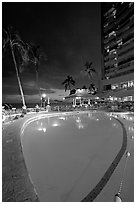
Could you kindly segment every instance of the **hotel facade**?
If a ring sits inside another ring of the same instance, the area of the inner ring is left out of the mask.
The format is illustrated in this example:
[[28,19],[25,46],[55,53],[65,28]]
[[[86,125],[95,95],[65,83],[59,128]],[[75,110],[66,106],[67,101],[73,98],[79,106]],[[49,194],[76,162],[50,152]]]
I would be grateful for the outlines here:
[[126,101],[134,101],[134,2],[123,2],[125,3],[119,2],[102,2],[101,5],[101,48],[102,56],[101,63],[102,67],[101,74],[102,72],[101,79],[101,90],[107,98],[111,98],[111,100]]

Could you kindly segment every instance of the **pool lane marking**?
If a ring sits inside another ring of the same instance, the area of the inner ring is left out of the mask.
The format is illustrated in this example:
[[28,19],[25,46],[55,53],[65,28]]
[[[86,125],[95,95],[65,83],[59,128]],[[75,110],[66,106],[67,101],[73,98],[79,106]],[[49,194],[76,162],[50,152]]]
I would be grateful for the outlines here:
[[124,125],[121,121],[116,118],[112,117],[116,120],[121,124],[123,132],[123,139],[122,146],[119,152],[107,170],[101,179],[98,183],[88,195],[87,193],[87,196],[80,201],[82,202],[92,202],[99,194],[103,189],[109,180],[117,166],[125,152],[127,147],[127,133]]

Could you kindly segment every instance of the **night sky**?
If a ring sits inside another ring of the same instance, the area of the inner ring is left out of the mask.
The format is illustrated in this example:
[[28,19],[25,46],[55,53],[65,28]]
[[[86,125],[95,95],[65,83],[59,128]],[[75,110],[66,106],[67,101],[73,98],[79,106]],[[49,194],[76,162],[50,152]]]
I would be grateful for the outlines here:
[[[22,2],[24,3],[9,2],[11,3],[2,3],[2,25],[5,29],[8,25],[12,25],[14,29],[18,31],[23,41],[30,43],[32,42],[41,47],[47,55],[47,61],[42,60],[39,69],[39,82],[40,86],[51,99],[61,99],[70,92],[65,92],[62,83],[67,75],[71,75],[76,82],[75,88],[80,88],[84,85],[89,86],[89,78],[81,72],[83,66],[87,60],[93,62],[93,66],[97,71],[100,70],[101,64],[101,42],[100,7],[100,3],[90,2],[86,3],[80,2],[73,2],[69,3],[57,2],[28,3]],[[11,55],[8,52],[3,59],[2,70],[2,96],[3,103],[8,103],[21,102],[20,94],[17,82],[15,70]],[[24,93],[25,94],[26,104],[30,102],[39,102],[39,97],[36,88],[34,65],[27,68],[20,75]]]

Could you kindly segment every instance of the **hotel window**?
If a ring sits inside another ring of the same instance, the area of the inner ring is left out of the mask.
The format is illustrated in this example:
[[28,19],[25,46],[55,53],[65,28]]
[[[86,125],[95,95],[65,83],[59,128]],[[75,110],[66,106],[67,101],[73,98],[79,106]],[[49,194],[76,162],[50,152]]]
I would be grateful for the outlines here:
[[132,101],[132,96],[128,96],[127,100],[130,101]]
[[128,81],[128,87],[133,87],[134,85],[134,81]]
[[113,35],[116,36],[116,32],[115,31],[111,31],[113,32],[109,33],[108,37],[109,35],[109,37]]
[[127,101],[127,97],[125,97],[124,96],[123,101]]
[[120,88],[127,88],[128,87],[128,83],[126,82],[122,82],[124,83],[120,83]]
[[118,89],[119,85],[118,87],[118,84],[113,84],[115,85],[112,85],[111,89],[113,90]]

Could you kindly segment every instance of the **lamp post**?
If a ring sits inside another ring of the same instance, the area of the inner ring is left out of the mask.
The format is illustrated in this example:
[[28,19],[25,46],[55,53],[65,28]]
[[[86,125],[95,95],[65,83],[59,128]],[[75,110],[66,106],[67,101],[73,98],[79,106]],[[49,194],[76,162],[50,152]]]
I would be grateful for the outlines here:
[[49,96],[48,99],[46,109],[47,112],[51,111],[50,100]]
[[[44,93],[43,92],[41,99],[41,106],[44,108],[45,108],[45,103],[46,99],[44,98],[46,98],[46,94]],[[42,105],[43,105],[44,106],[42,106]]]

